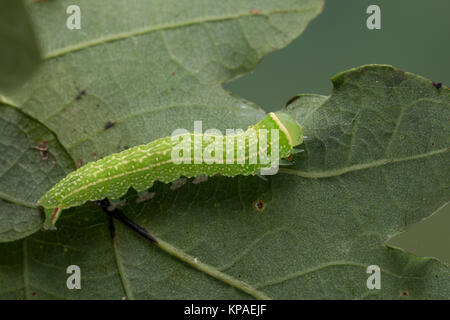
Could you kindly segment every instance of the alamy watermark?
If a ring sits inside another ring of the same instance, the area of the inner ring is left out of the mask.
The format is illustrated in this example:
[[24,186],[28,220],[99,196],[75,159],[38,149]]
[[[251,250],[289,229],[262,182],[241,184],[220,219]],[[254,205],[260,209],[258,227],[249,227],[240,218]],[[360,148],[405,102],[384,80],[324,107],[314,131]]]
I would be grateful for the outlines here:
[[77,265],[69,265],[66,270],[66,273],[71,275],[67,278],[66,284],[67,288],[71,290],[76,289],[81,289],[81,270],[79,266]]
[[264,166],[259,173],[263,175],[272,175],[278,173],[279,163],[279,129],[262,129],[256,130],[251,128],[246,131],[239,129],[226,129],[226,135],[223,135],[221,131],[217,129],[208,129],[203,134],[202,127],[202,121],[194,121],[194,131],[193,133],[185,129],[177,129],[171,133],[171,141],[179,142],[172,148],[171,159],[173,164],[219,164],[230,165],[259,164]]
[[377,5],[371,5],[366,9],[366,13],[371,15],[367,18],[366,23],[366,25],[369,30],[372,30],[377,29],[377,30],[381,29],[381,10],[379,6]]
[[81,29],[81,11],[79,6],[77,5],[69,5],[66,10],[66,13],[70,15],[67,19],[66,22],[66,27],[70,30],[77,30]]

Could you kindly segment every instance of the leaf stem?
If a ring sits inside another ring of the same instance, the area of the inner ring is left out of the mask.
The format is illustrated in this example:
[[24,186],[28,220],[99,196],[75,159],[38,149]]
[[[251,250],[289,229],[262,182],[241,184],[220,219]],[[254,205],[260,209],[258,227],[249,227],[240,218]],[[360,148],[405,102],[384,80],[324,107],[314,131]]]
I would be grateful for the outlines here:
[[285,168],[280,168],[279,172],[288,174],[295,175],[306,178],[327,178],[341,175],[349,172],[356,171],[373,168],[390,164],[394,163],[414,160],[423,158],[450,151],[448,147],[441,149],[435,150],[425,153],[402,158],[382,159],[367,163],[363,163],[341,168],[321,171],[303,171],[295,169]]

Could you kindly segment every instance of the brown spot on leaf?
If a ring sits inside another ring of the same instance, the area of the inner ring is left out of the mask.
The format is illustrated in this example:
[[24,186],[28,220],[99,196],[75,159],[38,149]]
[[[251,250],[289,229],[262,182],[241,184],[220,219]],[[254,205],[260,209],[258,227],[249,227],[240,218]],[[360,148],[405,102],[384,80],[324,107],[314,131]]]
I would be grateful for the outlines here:
[[442,83],[440,82],[432,82],[433,86],[438,90],[441,89],[442,85]]
[[79,92],[76,98],[77,101],[81,100],[84,95],[85,95],[87,91],[86,90],[83,90],[79,91]]
[[97,158],[97,154],[95,152],[91,152],[90,156],[91,154],[91,157],[96,158]]
[[260,14],[260,10],[259,10],[255,8],[250,11],[252,13],[250,14],[256,15]]
[[43,151],[48,151],[48,141],[44,141],[46,140],[40,142],[34,147],[36,150]]
[[48,158],[48,154],[49,146],[48,141],[42,141],[37,144],[39,145],[34,146],[34,149],[39,151],[41,159],[43,160],[47,160]]
[[255,200],[257,201],[253,202],[253,207],[256,212],[261,213],[265,208],[265,203],[261,200]]
[[80,159],[79,158],[76,162],[76,167],[79,168],[82,166],[82,160]]
[[106,130],[114,126],[115,124],[114,122],[108,121],[104,126],[104,130]]
[[409,295],[408,291],[404,290],[405,291],[401,291],[403,292],[401,293],[403,297],[405,297],[409,296]]

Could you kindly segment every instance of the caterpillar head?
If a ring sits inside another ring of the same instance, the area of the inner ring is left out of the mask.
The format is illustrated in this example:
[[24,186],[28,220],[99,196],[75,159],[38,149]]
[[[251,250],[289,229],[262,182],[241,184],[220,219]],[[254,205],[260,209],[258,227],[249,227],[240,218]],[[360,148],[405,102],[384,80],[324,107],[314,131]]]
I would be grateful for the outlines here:
[[292,116],[286,113],[282,112],[276,112],[275,115],[278,119],[279,123],[280,124],[285,128],[280,128],[282,129],[286,129],[285,133],[288,137],[290,143],[292,148],[293,147],[299,145],[303,143],[303,135],[302,128]]

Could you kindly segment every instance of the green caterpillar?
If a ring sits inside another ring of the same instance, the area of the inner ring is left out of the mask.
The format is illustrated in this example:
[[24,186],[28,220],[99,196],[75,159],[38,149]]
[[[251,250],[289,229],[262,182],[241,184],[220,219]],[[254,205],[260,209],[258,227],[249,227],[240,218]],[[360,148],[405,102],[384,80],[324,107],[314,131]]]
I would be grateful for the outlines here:
[[[218,174],[230,177],[238,175],[256,175],[260,171],[277,166],[280,159],[288,157],[293,151],[293,147],[303,143],[302,127],[289,114],[279,112],[270,114],[255,125],[249,127],[247,131],[223,136],[219,133],[185,132],[155,140],[147,144],[134,147],[118,153],[109,155],[95,162],[91,162],[72,172],[50,189],[39,201],[39,205],[43,207],[46,215],[44,226],[48,228],[52,227],[59,217],[63,209],[78,206],[88,201],[100,200],[105,198],[117,199],[124,195],[130,187],[139,192],[150,188],[156,180],[167,183],[177,180],[182,176],[190,178],[201,175],[210,176]],[[273,155],[269,159],[267,153]]]

